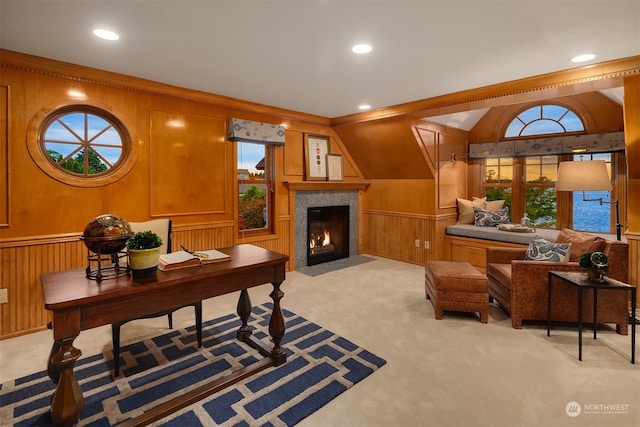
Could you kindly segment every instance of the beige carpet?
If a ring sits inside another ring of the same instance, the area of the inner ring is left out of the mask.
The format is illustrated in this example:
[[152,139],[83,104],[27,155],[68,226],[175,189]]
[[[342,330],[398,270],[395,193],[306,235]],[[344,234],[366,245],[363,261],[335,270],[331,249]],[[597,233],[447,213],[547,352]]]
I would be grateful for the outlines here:
[[[498,306],[490,306],[489,324],[481,324],[474,315],[446,313],[443,320],[434,320],[431,302],[424,298],[423,267],[376,257],[374,261],[312,277],[296,272],[289,273],[282,289],[285,293],[283,306],[360,345],[387,360],[387,365],[303,421],[299,426],[489,426],[493,427],[542,426],[640,426],[640,361],[635,365],[630,364],[630,337],[617,335],[611,328],[604,327],[595,342],[589,330],[584,336],[583,362],[577,360],[577,332],[575,328],[555,328],[549,339],[544,325],[527,325],[521,330],[512,329],[510,320]],[[0,342],[0,383],[44,368],[51,343],[51,333],[46,331]],[[123,344],[167,331],[165,319],[135,321],[122,328]],[[110,349],[110,328],[103,327],[83,332],[74,344],[87,355]],[[204,302],[205,319],[235,311],[236,296],[226,296]],[[270,284],[253,289],[250,293],[254,303],[269,301]],[[193,310],[185,309],[176,314],[176,325],[181,327],[193,324]],[[568,416],[567,409],[573,401],[581,412],[576,416]]]

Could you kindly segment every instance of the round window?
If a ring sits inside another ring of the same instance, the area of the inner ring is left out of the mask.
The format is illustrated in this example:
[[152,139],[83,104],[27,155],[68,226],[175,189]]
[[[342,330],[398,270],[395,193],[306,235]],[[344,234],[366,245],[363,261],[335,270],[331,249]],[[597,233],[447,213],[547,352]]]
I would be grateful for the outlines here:
[[60,108],[48,115],[40,123],[37,140],[37,150],[29,150],[37,153],[34,158],[42,170],[57,180],[73,185],[87,187],[105,185],[111,183],[120,178],[130,170],[133,162],[129,161],[132,150],[131,140],[125,126],[112,114],[96,107],[84,105],[74,105]]

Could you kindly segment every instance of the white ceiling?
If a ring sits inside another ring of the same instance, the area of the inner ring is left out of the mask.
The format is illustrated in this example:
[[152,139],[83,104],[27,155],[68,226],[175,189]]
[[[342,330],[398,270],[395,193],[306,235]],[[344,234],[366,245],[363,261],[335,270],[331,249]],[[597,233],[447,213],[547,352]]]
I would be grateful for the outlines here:
[[[369,103],[374,109],[575,67],[569,58],[590,51],[598,56],[592,63],[640,55],[640,1],[521,0],[325,1],[314,0],[282,1],[96,0],[0,0],[0,47],[12,50],[260,103],[332,118],[359,112],[358,104]],[[121,34],[118,42],[108,42],[91,35],[95,26],[111,29]],[[362,57],[352,53],[351,46],[359,41],[373,44],[373,52]],[[459,117],[455,120],[474,120],[469,117]]]

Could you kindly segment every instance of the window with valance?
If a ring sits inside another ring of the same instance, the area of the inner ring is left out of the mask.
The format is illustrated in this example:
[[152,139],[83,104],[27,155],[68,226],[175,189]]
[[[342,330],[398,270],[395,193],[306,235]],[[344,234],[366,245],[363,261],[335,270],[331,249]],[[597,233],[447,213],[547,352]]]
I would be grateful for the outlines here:
[[[607,221],[588,221],[589,216],[610,216],[611,205],[587,206],[591,211],[602,210],[606,212],[592,212],[585,216],[581,193],[571,201],[557,200],[555,191],[558,163],[564,161],[597,159],[606,161],[610,172],[615,152],[625,152],[624,132],[584,135],[584,125],[576,113],[565,107],[550,105],[539,105],[527,109],[516,115],[505,129],[504,140],[491,143],[469,144],[469,159],[480,159],[482,175],[481,186],[489,200],[505,199],[505,206],[509,207],[512,221],[517,223],[526,211],[535,227],[557,228],[561,224],[571,224],[574,229],[611,233],[611,225],[606,229]],[[601,194],[597,197],[611,198],[609,194]],[[558,211],[567,218],[557,218]]]
[[273,231],[273,180],[275,175],[273,158],[274,147],[284,145],[285,141],[284,126],[233,118],[228,122],[228,139],[236,142],[235,147],[237,166],[236,170],[238,198],[238,231],[243,236],[247,233],[264,233]]

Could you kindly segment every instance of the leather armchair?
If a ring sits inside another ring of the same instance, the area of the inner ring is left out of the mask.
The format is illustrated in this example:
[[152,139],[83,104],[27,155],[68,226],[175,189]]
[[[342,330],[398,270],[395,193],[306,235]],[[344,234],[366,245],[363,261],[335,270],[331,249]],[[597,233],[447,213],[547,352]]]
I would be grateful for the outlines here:
[[[490,301],[496,300],[511,317],[513,328],[521,329],[523,320],[547,321],[548,271],[584,271],[577,262],[525,261],[525,248],[488,247],[486,252],[488,287]],[[617,333],[624,335],[628,334],[628,293],[600,291],[598,295],[598,322],[615,324]],[[577,322],[577,288],[554,281],[551,314],[552,320],[556,322]],[[608,277],[628,283],[628,243],[606,239],[602,252],[609,257],[609,266]],[[583,296],[583,319],[593,319],[593,294],[591,290],[585,290]],[[579,258],[580,253],[574,255]]]

